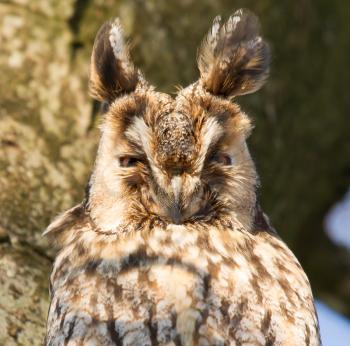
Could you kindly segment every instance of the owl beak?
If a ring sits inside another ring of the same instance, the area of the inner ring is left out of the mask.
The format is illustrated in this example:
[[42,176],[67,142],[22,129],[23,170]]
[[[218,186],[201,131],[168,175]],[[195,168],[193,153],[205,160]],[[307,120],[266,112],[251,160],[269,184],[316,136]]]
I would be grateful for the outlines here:
[[187,176],[181,175],[174,175],[172,178],[170,183],[171,191],[168,196],[169,200],[168,208],[167,212],[168,216],[174,224],[181,224],[187,219],[196,213],[200,207],[203,191],[199,186],[201,181],[196,177]]
[[169,215],[171,219],[172,222],[177,225],[182,223],[183,222],[183,218],[180,205],[176,203],[174,203],[170,211]]
[[170,213],[170,217],[174,224],[179,224],[183,222],[183,218],[181,204],[181,199],[182,185],[183,185],[181,176],[179,175],[175,175],[171,180],[171,184],[173,196],[173,200],[171,204]]

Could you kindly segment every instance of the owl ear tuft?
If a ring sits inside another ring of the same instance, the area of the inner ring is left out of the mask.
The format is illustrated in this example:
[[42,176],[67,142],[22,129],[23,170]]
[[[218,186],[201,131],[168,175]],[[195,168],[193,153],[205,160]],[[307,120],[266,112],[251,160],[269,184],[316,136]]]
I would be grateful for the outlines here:
[[225,24],[222,24],[220,16],[215,18],[211,29],[202,43],[199,49],[197,59],[201,77],[200,81],[205,89],[214,94],[228,97],[251,93],[259,89],[267,79],[269,71],[270,55],[269,47],[259,34],[259,23],[257,17],[249,11],[241,9],[235,12],[228,20]]
[[102,26],[96,36],[92,52],[90,74],[90,92],[94,98],[102,102],[111,103],[114,99],[122,94],[134,91],[137,85],[139,76],[138,70],[134,66],[130,59],[129,52],[129,48],[124,39],[123,32],[119,19],[107,22]]

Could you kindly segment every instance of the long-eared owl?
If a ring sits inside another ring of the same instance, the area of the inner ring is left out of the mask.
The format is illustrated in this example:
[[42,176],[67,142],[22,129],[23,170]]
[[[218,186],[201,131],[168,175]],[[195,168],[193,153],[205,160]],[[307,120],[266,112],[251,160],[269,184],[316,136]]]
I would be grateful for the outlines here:
[[51,299],[45,345],[297,345],[320,345],[318,323],[309,282],[299,263],[270,225],[257,200],[258,177],[246,143],[252,128],[251,121],[235,101],[237,96],[254,92],[262,86],[268,76],[270,55],[268,45],[260,35],[258,19],[247,10],[238,10],[223,24],[218,16],[198,50],[197,62],[200,74],[198,81],[178,91],[175,97],[155,90],[132,63],[119,20],[104,23],[97,35],[92,52],[90,78],[90,89],[93,97],[106,105],[101,122],[101,136],[96,160],[85,200],[56,218],[45,232],[60,246],[51,277]]

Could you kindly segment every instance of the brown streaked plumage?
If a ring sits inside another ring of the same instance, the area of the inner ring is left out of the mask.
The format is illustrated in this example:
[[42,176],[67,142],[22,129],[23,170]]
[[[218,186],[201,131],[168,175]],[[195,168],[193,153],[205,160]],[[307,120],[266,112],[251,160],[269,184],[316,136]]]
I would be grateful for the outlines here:
[[252,128],[249,118],[232,99],[260,88],[267,77],[269,65],[269,47],[259,35],[257,18],[247,11],[239,10],[223,26],[217,18],[198,52],[199,80],[186,88],[180,90],[175,98],[155,90],[131,62],[118,20],[106,23],[98,33],[92,53],[90,83],[93,96],[108,105],[102,121],[100,143],[94,169],[85,201],[59,216],[45,231],[60,246],[51,277],[51,300],[45,344],[52,345],[320,345],[318,325],[309,282],[298,261],[272,228],[257,202],[258,177],[245,141]]

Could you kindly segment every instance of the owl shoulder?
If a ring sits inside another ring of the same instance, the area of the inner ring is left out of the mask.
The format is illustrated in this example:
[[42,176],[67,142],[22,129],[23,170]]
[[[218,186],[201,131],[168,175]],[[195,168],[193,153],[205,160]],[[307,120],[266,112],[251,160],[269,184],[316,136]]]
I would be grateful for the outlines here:
[[85,207],[85,203],[83,202],[66,211],[56,217],[46,229],[43,234],[43,235],[48,237],[50,242],[54,244],[56,247],[61,248],[65,246],[69,242],[69,238],[74,235],[75,231],[86,227],[89,223],[89,218]]

